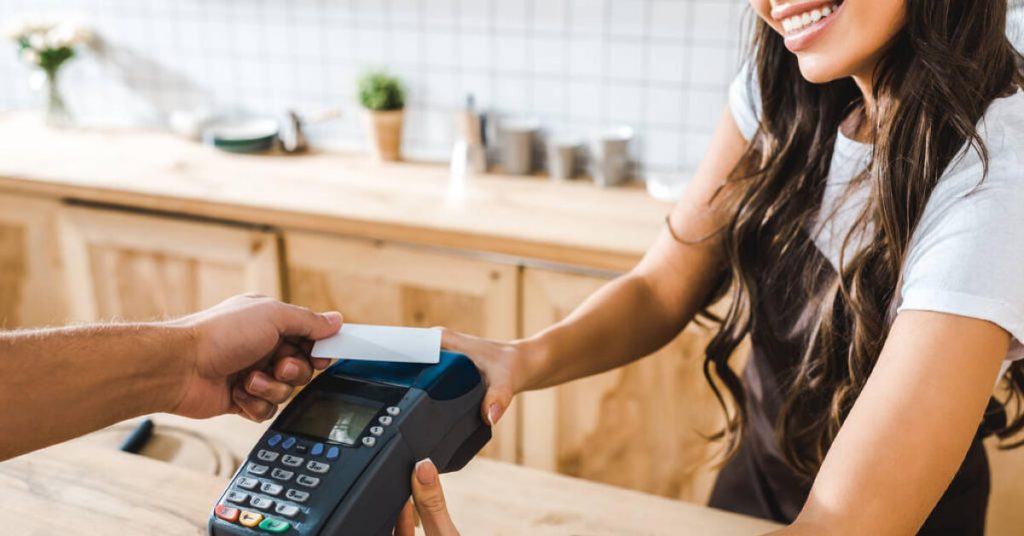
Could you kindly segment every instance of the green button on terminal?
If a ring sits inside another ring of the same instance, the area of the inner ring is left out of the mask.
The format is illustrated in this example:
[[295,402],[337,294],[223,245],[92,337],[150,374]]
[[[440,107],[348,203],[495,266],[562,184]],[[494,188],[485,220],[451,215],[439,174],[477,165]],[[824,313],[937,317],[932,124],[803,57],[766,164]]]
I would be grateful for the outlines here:
[[267,518],[262,521],[257,528],[270,533],[278,534],[287,532],[290,528],[290,524],[287,522],[282,520]]

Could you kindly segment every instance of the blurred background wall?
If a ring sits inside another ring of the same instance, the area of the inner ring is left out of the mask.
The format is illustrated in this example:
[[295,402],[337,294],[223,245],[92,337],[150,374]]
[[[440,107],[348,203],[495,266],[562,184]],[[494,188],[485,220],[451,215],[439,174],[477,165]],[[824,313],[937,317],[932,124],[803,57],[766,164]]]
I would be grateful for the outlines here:
[[[384,67],[404,78],[410,91],[405,149],[410,158],[446,160],[454,134],[451,113],[463,106],[467,92],[475,95],[479,107],[506,115],[538,116],[548,131],[582,134],[604,126],[624,123],[638,129],[632,149],[640,170],[680,171],[695,167],[725,101],[725,91],[741,57],[741,24],[749,10],[742,0],[51,0],[0,0],[0,24],[28,14],[68,14],[92,27],[103,40],[102,47],[67,65],[62,88],[75,114],[85,124],[165,125],[172,111],[244,109],[256,113],[278,113],[289,107],[305,112],[341,106],[344,118],[312,129],[313,141],[332,148],[361,149],[366,142],[355,96],[355,79],[366,67]],[[30,107],[35,97],[28,87],[28,69],[16,58],[13,46],[0,49],[0,110]]]

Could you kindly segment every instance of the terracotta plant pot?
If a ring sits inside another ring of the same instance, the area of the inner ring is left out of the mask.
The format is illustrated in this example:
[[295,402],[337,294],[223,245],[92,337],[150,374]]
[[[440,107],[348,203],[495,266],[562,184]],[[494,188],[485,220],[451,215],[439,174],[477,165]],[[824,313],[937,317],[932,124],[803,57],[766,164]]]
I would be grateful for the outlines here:
[[371,140],[371,147],[374,157],[379,161],[396,161],[401,159],[401,144],[404,110],[384,111],[367,111],[366,113],[368,130]]

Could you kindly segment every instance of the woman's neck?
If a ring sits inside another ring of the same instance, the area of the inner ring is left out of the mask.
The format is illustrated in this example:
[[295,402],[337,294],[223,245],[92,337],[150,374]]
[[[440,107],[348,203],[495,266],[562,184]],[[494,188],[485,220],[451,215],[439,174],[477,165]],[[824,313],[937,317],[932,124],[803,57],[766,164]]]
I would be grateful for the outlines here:
[[851,76],[862,93],[862,109],[854,112],[843,121],[841,128],[844,135],[853,140],[864,143],[872,143],[877,106],[873,91],[873,82],[871,74],[874,69],[870,69],[865,72]]

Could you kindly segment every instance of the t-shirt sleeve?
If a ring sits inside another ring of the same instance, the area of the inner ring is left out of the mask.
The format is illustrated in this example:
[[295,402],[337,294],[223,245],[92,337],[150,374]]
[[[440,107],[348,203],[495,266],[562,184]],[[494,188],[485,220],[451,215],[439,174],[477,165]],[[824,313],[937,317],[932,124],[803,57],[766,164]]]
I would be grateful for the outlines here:
[[989,174],[983,180],[981,163],[972,151],[959,162],[955,163],[934,189],[911,242],[905,261],[898,310],[928,310],[982,319],[999,325],[1015,338],[1010,358],[1022,357],[1020,341],[1024,341],[1024,205],[1024,168],[1015,153],[1024,137],[1013,143],[1002,140],[1006,147],[990,146]]
[[744,138],[749,141],[753,138],[759,126],[761,113],[760,106],[760,96],[758,86],[751,64],[747,62],[741,68],[739,72],[730,85],[729,90],[729,105],[732,116]]

